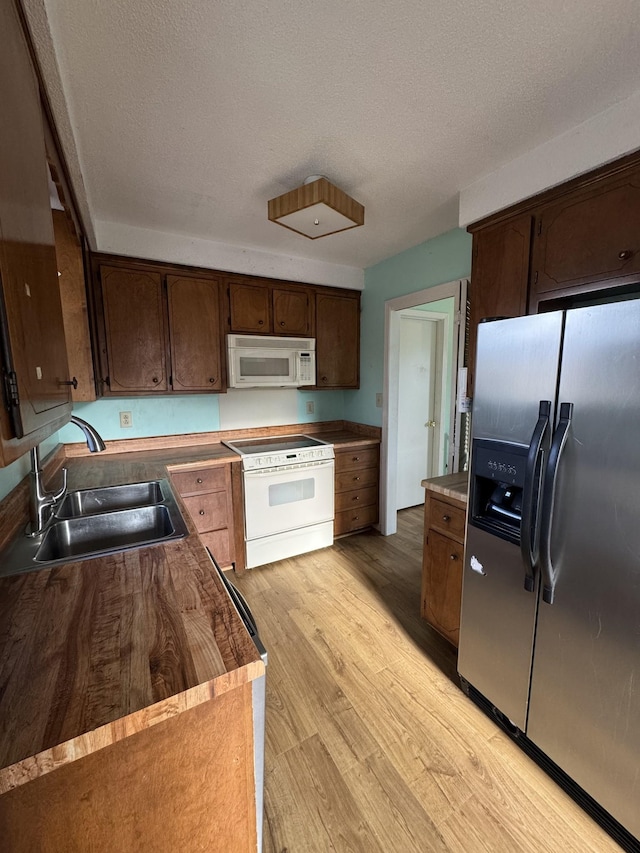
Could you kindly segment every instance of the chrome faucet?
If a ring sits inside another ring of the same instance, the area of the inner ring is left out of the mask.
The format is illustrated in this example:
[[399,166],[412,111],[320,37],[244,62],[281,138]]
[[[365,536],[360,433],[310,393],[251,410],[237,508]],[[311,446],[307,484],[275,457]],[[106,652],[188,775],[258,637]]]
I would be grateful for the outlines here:
[[[63,480],[61,488],[54,492],[46,492],[43,485],[43,474],[40,464],[39,446],[37,444],[31,451],[30,494],[30,523],[27,529],[27,535],[34,537],[40,535],[44,530],[52,516],[53,510],[59,501],[65,496],[67,488],[67,468],[62,469]],[[106,449],[103,440],[94,427],[79,417],[71,416],[70,422],[78,426],[83,432],[90,452],[100,452]]]

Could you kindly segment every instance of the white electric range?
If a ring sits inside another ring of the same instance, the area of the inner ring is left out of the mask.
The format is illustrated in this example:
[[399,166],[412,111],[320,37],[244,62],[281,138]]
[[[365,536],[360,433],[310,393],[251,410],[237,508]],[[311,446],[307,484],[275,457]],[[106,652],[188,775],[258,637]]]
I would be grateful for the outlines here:
[[243,468],[245,521],[246,566],[250,568],[328,546],[333,543],[334,495],[334,446],[320,439],[304,435],[287,435],[222,442],[241,456]]

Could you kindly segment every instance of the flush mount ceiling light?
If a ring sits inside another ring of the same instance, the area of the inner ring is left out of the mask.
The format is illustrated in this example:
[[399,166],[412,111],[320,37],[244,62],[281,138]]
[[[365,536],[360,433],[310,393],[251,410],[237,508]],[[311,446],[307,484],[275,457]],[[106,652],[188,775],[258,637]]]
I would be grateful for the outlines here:
[[311,239],[315,239],[360,226],[364,224],[364,207],[322,176],[311,176],[304,181],[303,185],[282,195],[268,201],[268,219]]

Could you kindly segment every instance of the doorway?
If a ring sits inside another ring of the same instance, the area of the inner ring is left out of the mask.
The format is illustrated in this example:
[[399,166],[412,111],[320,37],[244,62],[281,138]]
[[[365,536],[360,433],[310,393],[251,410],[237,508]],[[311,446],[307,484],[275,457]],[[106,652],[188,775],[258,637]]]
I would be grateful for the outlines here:
[[[385,333],[382,456],[381,463],[381,499],[380,528],[383,535],[395,534],[397,527],[397,511],[405,500],[424,502],[424,490],[419,483],[427,477],[456,472],[458,468],[458,437],[460,433],[460,414],[456,405],[458,366],[464,362],[464,322],[467,280],[459,280],[430,288],[385,302]],[[407,335],[407,341],[422,339],[431,356],[428,361],[429,377],[425,379],[427,360],[423,353],[422,366],[418,363],[407,369],[415,381],[413,393],[420,403],[414,406],[410,426],[400,422],[401,409],[405,370],[401,366],[407,360],[406,351],[412,348],[411,342],[403,342],[403,330],[411,327],[403,318],[414,321],[413,328]],[[406,498],[404,479],[412,480],[413,497]],[[434,417],[423,417],[426,407],[433,398]],[[419,469],[415,461],[418,456],[425,461],[425,469]],[[424,320],[416,319],[418,313],[423,314]],[[427,347],[426,341],[431,335],[432,341]],[[428,322],[433,324],[428,332]],[[439,344],[442,355],[438,357]],[[427,467],[431,459],[431,470]]]
[[446,315],[417,308],[399,312],[398,429],[396,463],[396,510],[424,503],[424,489],[419,485],[422,479],[443,474],[446,464],[441,452],[446,437],[444,427],[447,413],[442,411],[443,396],[442,391]]

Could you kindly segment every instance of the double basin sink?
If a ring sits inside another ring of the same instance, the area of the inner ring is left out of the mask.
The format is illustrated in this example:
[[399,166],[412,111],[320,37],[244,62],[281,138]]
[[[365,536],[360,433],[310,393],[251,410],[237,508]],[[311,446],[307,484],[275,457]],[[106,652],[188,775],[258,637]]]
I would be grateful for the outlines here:
[[68,492],[55,510],[52,518],[42,534],[32,538],[21,533],[0,556],[0,576],[32,571],[57,563],[70,562],[164,542],[183,537],[188,532],[167,479]]

